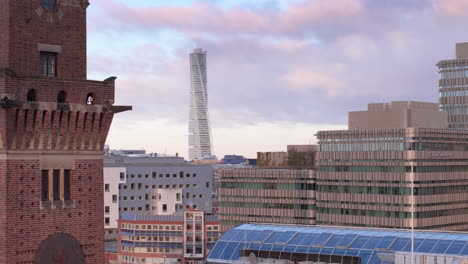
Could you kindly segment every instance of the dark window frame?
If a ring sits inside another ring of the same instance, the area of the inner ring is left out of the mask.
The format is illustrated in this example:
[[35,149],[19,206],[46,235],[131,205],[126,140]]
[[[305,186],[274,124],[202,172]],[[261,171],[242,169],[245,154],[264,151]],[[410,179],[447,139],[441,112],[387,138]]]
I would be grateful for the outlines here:
[[51,52],[41,51],[40,54],[40,74],[45,77],[57,77],[57,53]]

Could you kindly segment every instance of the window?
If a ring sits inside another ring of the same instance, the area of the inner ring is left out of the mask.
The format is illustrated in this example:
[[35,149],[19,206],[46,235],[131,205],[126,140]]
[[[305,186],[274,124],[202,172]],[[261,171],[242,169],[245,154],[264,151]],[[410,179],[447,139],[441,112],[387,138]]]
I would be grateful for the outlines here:
[[173,178],[176,178],[177,176],[177,174],[173,174]]
[[86,100],[86,104],[89,105],[93,105],[94,99],[94,95],[91,93],[90,92],[87,96]]
[[105,217],[105,225],[109,225],[110,223],[110,218],[109,217]]
[[109,184],[105,184],[105,192],[109,192],[110,190],[110,185]]
[[181,171],[179,174],[180,176],[180,178],[184,178],[184,172]]
[[120,179],[121,181],[125,179],[125,174],[126,173],[122,172],[120,174]]
[[56,77],[56,61],[57,53],[47,52],[42,52],[41,50],[40,55],[40,59],[41,65],[40,69],[41,71],[41,75],[47,77]]
[[210,182],[206,182],[206,188],[210,188]]
[[70,183],[71,183],[70,174],[70,170],[64,170],[64,200],[71,200]]
[[117,203],[117,195],[112,195],[112,201],[113,203]]
[[65,103],[66,101],[66,93],[64,91],[60,91],[57,96],[57,102],[60,103]]
[[49,200],[49,179],[48,170],[42,170],[42,201],[46,201]]
[[110,207],[109,206],[105,206],[105,212],[106,214],[110,213]]
[[[145,205],[145,210],[148,211],[150,210],[150,205],[148,204]],[[148,227],[148,229],[149,229],[149,228]]]
[[53,170],[53,200],[55,201],[59,201],[60,199],[60,170]]
[[56,0],[41,0],[41,2],[42,6],[45,11],[50,12],[54,11],[56,8]]
[[181,200],[181,195],[182,194],[178,193],[176,195],[176,200],[179,201]]
[[196,177],[198,175],[195,173],[194,172],[193,177]]
[[162,207],[163,212],[167,212],[167,204],[163,204]]
[[152,177],[153,179],[156,178],[157,173],[156,172],[152,172]]
[[36,90],[32,89],[28,91],[27,96],[27,100],[28,102],[35,101],[36,101]]

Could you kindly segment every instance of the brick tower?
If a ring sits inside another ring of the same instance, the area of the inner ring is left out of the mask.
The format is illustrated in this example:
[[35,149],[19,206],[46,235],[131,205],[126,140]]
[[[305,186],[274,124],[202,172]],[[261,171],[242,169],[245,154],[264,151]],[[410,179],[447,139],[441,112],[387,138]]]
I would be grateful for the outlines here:
[[0,0],[0,264],[32,263],[37,264],[74,263],[104,264],[103,195],[103,174],[102,151],[114,114],[132,108],[123,106],[114,106],[114,77],[101,81],[86,80],[86,10],[89,4],[87,0]]

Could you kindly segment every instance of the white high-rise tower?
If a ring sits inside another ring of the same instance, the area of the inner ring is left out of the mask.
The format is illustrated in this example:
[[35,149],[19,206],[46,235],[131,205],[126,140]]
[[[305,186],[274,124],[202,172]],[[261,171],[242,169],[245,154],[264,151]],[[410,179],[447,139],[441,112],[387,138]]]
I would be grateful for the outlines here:
[[191,88],[190,93],[189,133],[189,160],[195,160],[210,156],[212,155],[212,144],[211,133],[208,110],[207,77],[207,73],[206,52],[201,49],[196,49],[190,55]]

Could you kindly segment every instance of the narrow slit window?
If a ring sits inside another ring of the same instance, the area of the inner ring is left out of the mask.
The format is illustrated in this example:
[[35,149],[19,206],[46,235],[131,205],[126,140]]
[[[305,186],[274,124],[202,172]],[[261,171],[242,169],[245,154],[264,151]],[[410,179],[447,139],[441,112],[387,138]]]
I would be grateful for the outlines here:
[[48,170],[42,170],[41,180],[42,184],[42,201],[48,201],[49,199],[49,179]]
[[53,170],[53,200],[55,201],[59,201],[60,199],[60,170]]
[[71,200],[70,185],[71,181],[70,176],[70,170],[65,170],[64,173],[64,200]]

